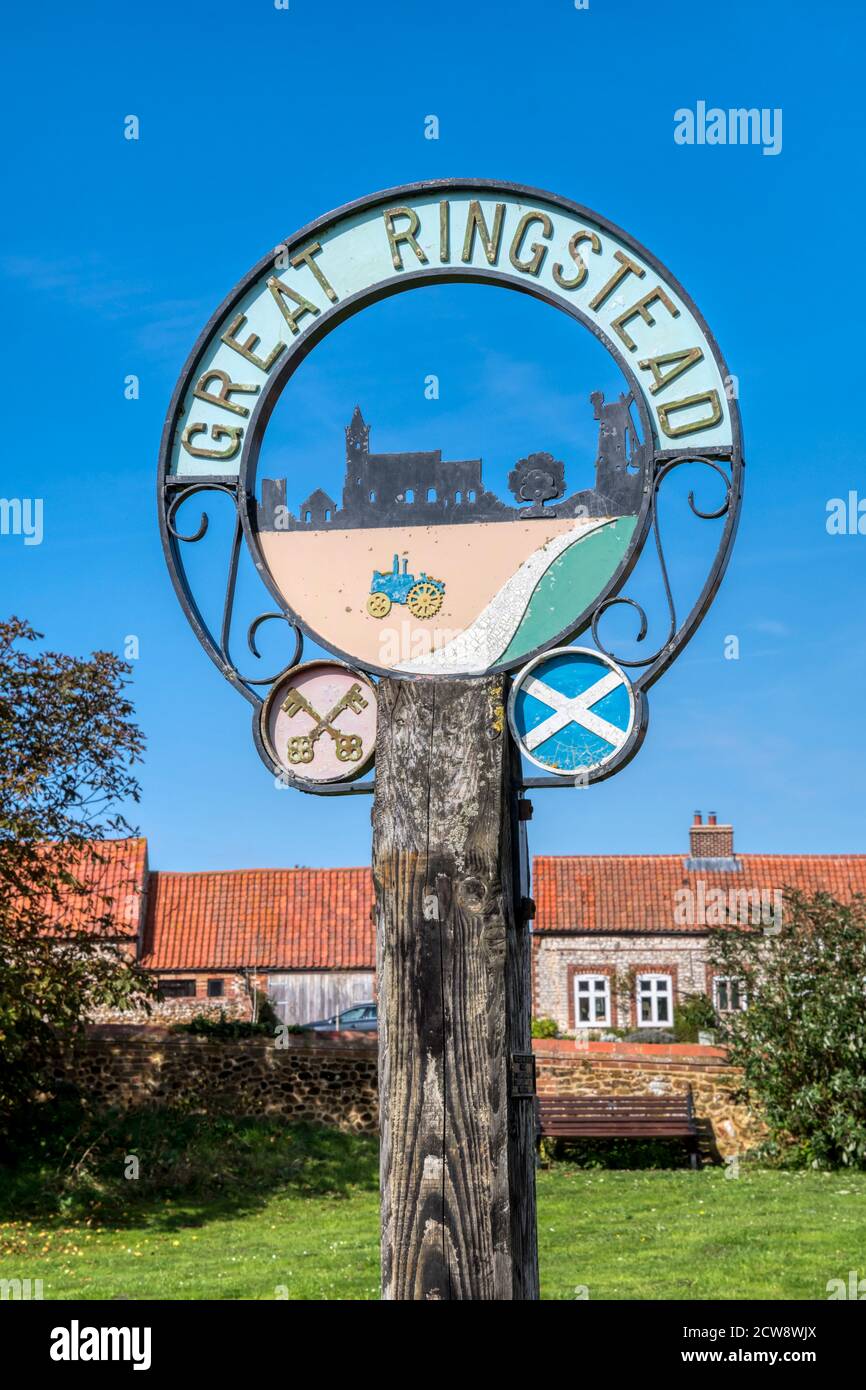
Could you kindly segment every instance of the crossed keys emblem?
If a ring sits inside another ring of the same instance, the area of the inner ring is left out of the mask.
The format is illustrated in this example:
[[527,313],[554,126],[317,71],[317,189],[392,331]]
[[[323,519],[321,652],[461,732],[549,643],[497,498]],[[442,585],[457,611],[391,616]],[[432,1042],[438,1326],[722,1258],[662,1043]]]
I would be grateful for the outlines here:
[[288,762],[292,764],[308,764],[313,761],[316,742],[325,732],[333,739],[337,758],[343,762],[359,762],[363,755],[362,739],[358,734],[346,734],[334,726],[337,719],[347,709],[358,715],[368,706],[368,700],[363,696],[360,684],[356,682],[344,694],[327,714],[322,717],[297,687],[291,687],[281,706],[282,711],[291,719],[301,712],[308,714],[314,721],[314,726],[307,734],[292,736],[288,739],[287,750]]

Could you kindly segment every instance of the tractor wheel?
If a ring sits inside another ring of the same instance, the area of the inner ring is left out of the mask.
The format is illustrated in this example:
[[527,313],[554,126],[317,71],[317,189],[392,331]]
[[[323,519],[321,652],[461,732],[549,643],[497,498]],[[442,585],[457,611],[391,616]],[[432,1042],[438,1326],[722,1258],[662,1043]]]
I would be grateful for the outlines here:
[[443,594],[432,582],[419,582],[410,589],[407,598],[407,606],[414,617],[421,619],[430,619],[440,611],[443,601]]
[[375,618],[380,619],[384,618],[389,612],[391,608],[391,601],[387,595],[381,592],[377,592],[370,595],[367,600],[366,607],[369,614]]

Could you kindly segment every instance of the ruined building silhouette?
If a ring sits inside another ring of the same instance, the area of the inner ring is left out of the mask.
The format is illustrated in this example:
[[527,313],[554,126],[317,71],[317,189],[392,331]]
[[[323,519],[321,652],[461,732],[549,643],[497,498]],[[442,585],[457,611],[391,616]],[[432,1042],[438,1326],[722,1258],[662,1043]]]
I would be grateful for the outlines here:
[[[346,467],[341,504],[318,487],[301,503],[297,517],[288,508],[286,479],[263,479],[257,525],[263,530],[347,529],[479,522],[540,517],[607,516],[637,512],[643,484],[644,446],[640,445],[629,413],[630,398],[623,396],[608,406],[598,391],[591,398],[600,427],[595,489],[582,491],[546,506],[564,491],[564,466],[547,453],[532,454],[520,463],[529,466],[536,481],[535,506],[510,506],[483,485],[481,460],[444,461],[440,450],[371,454],[370,429],[357,405],[345,433]],[[543,469],[549,468],[558,483],[545,490]],[[526,501],[528,493],[515,490],[518,502]]]

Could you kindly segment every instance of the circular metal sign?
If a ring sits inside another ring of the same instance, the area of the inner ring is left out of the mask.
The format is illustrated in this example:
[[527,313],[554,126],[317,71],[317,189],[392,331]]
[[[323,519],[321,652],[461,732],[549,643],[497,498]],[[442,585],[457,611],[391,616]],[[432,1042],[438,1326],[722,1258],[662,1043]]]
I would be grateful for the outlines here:
[[[246,544],[282,615],[337,656],[380,674],[453,677],[513,669],[585,628],[621,588],[637,559],[651,524],[655,485],[662,469],[681,459],[726,461],[732,471],[728,497],[740,498],[740,426],[724,362],[700,314],[672,275],[631,237],[574,202],[517,185],[484,180],[450,180],[405,186],[359,200],[311,224],[275,249],[242,280],[204,330],[177,386],[163,437],[164,539],[174,569],[178,544],[200,538],[175,531],[173,513],[185,498],[202,489],[234,491]],[[377,453],[360,407],[332,441],[344,475],[339,497],[332,497],[313,479],[257,475],[264,430],[281,392],[304,357],[335,327],[368,305],[405,289],[485,281],[534,296],[562,310],[595,335],[621,368],[622,391],[608,399],[586,381],[577,396],[597,431],[596,450],[567,468],[538,441],[537,451],[513,460],[506,496],[491,490],[480,459],[444,460],[434,441],[407,439],[398,453]],[[731,507],[720,555],[726,560],[737,510]],[[216,659],[233,675],[222,649]]]
[[369,767],[374,757],[377,703],[375,687],[363,674],[337,662],[313,661],[291,669],[276,682],[261,709],[262,742],[276,764],[293,778],[316,783],[329,783],[355,778]]
[[613,661],[592,649],[576,647],[557,648],[531,661],[517,676],[509,698],[508,721],[523,755],[539,768],[563,777],[596,773],[623,752],[635,726],[636,713],[634,694],[627,676]]

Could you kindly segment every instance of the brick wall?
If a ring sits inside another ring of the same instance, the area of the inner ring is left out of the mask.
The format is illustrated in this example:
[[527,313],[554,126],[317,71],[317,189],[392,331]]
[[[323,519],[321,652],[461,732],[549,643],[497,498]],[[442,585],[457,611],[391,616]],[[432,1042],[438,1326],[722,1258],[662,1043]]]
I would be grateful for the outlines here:
[[374,1132],[377,1125],[377,1045],[347,1035],[338,1042],[289,1035],[284,1049],[268,1036],[221,1042],[151,1028],[119,1028],[98,1030],[86,1039],[69,1070],[93,1108],[173,1104],[203,1113],[256,1114],[280,1115],[291,1121],[307,1120],[358,1131]]
[[[289,1036],[287,1049],[278,1048],[269,1037],[223,1042],[130,1027],[95,1030],[86,1040],[71,1070],[94,1108],[173,1103],[206,1113],[277,1114],[294,1121],[303,1119],[363,1132],[375,1132],[377,1125],[377,1044],[359,1035]],[[745,1151],[762,1133],[759,1121],[731,1098],[740,1076],[726,1061],[724,1049],[684,1045],[605,1044],[536,1040],[539,1093],[602,1094],[619,1095],[681,1092],[691,1085],[708,1150],[714,1148],[724,1157]]]

